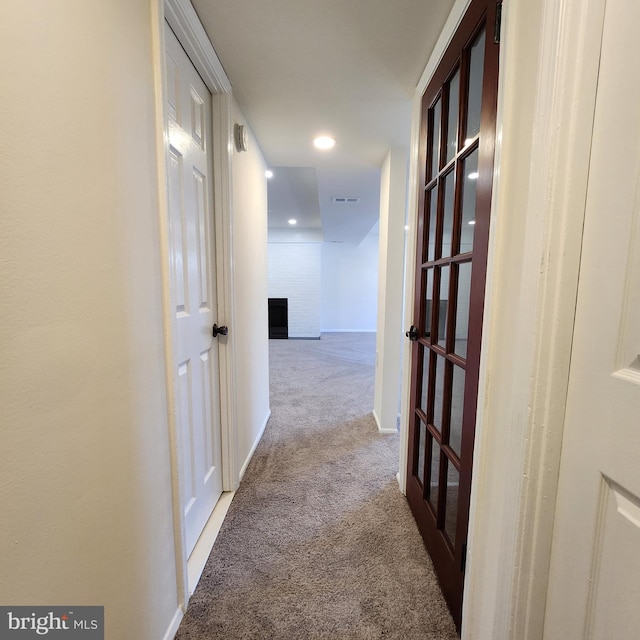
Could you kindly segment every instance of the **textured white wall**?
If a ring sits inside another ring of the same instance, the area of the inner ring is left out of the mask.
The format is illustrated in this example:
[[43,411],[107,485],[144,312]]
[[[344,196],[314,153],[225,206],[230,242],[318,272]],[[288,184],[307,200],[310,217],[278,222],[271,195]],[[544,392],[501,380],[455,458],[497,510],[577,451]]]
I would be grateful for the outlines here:
[[235,333],[234,347],[235,351],[237,402],[238,464],[240,469],[244,466],[269,417],[268,320],[267,302],[268,296],[267,267],[267,190],[265,174],[266,166],[257,142],[237,105],[234,102],[233,121],[245,125],[249,133],[248,152],[234,153],[232,169],[233,173],[233,245],[235,305],[234,326],[229,328]]
[[358,245],[345,243],[323,243],[322,248],[322,282],[321,311],[322,331],[375,331],[377,315],[378,273],[378,246],[379,240],[377,232],[371,232]]
[[321,244],[316,242],[298,243],[269,243],[269,254],[268,263],[269,285],[268,297],[288,299],[289,338],[319,338],[321,330]]
[[3,604],[104,604],[109,638],[162,638],[177,608],[162,317],[155,116],[150,7],[148,0],[112,0],[98,3],[81,0],[6,5],[0,27],[2,169],[0,173],[0,353],[0,505],[0,553],[1,561],[0,600]]
[[396,432],[400,404],[403,331],[402,327],[403,311],[404,257],[407,189],[408,151],[403,148],[393,148],[388,153],[383,164],[381,174],[380,217],[378,328],[376,339],[376,369],[374,399],[374,415],[381,431]]

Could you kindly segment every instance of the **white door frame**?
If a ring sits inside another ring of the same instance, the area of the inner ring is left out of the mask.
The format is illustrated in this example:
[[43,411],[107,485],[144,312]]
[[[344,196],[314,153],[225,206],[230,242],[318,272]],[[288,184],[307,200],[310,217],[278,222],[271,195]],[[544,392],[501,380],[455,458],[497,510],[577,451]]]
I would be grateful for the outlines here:
[[179,464],[174,356],[174,316],[171,305],[169,264],[170,246],[169,242],[165,128],[167,120],[165,116],[166,92],[164,25],[167,21],[212,94],[212,149],[215,239],[217,300],[217,323],[230,326],[228,338],[219,348],[221,428],[223,491],[234,491],[239,485],[239,472],[237,464],[234,345],[234,312],[232,282],[232,204],[231,173],[232,159],[231,84],[189,0],[152,0],[154,73],[157,132],[156,142],[159,185],[160,247],[163,290],[163,309],[170,437],[174,527],[179,605],[184,612],[189,598],[187,562],[178,468]]
[[[462,638],[488,640],[538,640],[542,638],[550,553],[571,350],[591,138],[605,0],[543,0],[535,4],[527,0],[504,0],[501,44],[495,169],[473,477]],[[457,0],[414,96],[410,193],[410,227],[415,228],[417,217],[417,152],[421,97],[469,2]],[[407,342],[404,356],[400,475],[401,488],[406,487],[406,455],[408,440],[410,354]],[[412,324],[415,233],[408,249],[405,326]]]

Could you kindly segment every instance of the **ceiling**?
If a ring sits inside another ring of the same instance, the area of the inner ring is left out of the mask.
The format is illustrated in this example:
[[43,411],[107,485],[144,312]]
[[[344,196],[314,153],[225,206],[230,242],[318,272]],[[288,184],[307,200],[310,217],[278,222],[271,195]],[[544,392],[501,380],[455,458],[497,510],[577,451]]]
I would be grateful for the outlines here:
[[[289,229],[288,218],[297,219],[296,229],[321,230],[325,241],[358,243],[378,221],[380,167],[390,147],[409,147],[411,98],[454,0],[191,0],[233,86],[233,92],[256,137],[274,177],[269,180],[269,229]],[[338,143],[331,151],[317,151],[312,144],[313,137],[321,133],[332,135]],[[332,202],[334,197],[360,198],[350,204]]]

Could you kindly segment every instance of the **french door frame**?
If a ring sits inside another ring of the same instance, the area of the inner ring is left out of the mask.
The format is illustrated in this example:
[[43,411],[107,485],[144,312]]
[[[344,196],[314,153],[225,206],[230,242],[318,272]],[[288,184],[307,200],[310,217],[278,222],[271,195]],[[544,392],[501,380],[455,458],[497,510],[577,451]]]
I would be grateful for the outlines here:
[[[462,629],[462,638],[542,639],[549,559],[568,378],[589,157],[589,141],[597,86],[599,40],[603,30],[605,0],[542,0],[538,4],[520,0],[503,0],[496,147],[480,376]],[[410,202],[418,202],[418,147],[421,97],[470,2],[457,0],[414,94],[410,178]],[[406,489],[410,372],[410,346],[407,341],[404,352],[403,391],[399,485]],[[415,235],[410,233],[407,251],[406,307],[405,326],[410,326],[413,314]],[[409,207],[409,224],[413,227],[417,220],[417,208]]]
[[[232,138],[231,105],[231,84],[189,0],[152,0],[154,60],[156,93],[158,174],[163,294],[163,317],[165,328],[165,356],[167,364],[167,389],[171,455],[173,519],[176,548],[176,566],[178,599],[181,611],[172,625],[176,630],[190,597],[187,556],[181,498],[178,449],[180,440],[177,425],[177,399],[174,360],[174,317],[171,301],[169,264],[170,246],[169,241],[166,154],[165,144],[167,120],[165,112],[166,96],[164,24],[169,24],[212,95],[212,177],[215,256],[217,318],[220,323],[233,327],[231,215],[231,179],[232,151],[229,142]],[[232,329],[223,347],[219,349],[222,479],[224,491],[235,491],[239,484],[239,470],[237,466],[235,416],[234,333]]]
[[[407,474],[406,494],[429,550],[444,593],[457,625],[461,625],[464,569],[466,551],[485,282],[493,176],[499,46],[494,39],[496,0],[472,0],[423,94],[419,159],[419,222],[416,226],[416,274],[413,323],[418,325],[418,340],[413,343],[410,429],[412,434],[408,444],[408,467],[414,468],[423,454],[425,467]],[[483,32],[481,102],[478,133],[465,131],[471,99],[468,95],[471,51]],[[471,264],[469,298],[468,345],[463,358],[455,346],[454,329],[457,322],[458,276],[463,266]],[[449,441],[449,414],[453,403],[460,400],[452,397],[452,377],[457,370],[464,375],[464,395],[460,442]],[[470,202],[474,212],[473,244],[458,247],[463,235],[463,211]],[[451,233],[450,250],[440,249],[445,231],[445,194],[447,184],[453,185],[449,198]],[[458,78],[460,104],[449,105],[449,83],[454,75]],[[475,182],[466,178],[466,164],[475,154],[478,173]],[[445,129],[455,113],[455,141],[453,150],[447,148],[452,134]],[[438,317],[443,311],[438,302],[444,294],[446,327],[438,328]],[[449,524],[449,500],[453,500],[455,515]],[[430,414],[444,401],[438,421]],[[446,270],[447,291],[438,283]],[[438,396],[436,379],[442,379],[442,398]],[[437,464],[439,478],[433,478],[432,464]],[[451,484],[450,466],[458,482]],[[425,302],[433,293],[432,310]],[[464,194],[473,185],[471,200]],[[442,363],[442,370],[437,374],[436,361]],[[442,122],[433,123],[435,114]],[[430,166],[439,158],[438,166]],[[429,401],[425,403],[427,389]]]

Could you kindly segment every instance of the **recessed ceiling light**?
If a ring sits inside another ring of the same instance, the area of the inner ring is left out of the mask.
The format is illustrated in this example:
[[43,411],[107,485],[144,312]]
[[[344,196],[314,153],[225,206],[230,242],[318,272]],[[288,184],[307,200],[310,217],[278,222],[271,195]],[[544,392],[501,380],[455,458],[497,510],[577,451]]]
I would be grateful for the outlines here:
[[274,174],[273,175],[273,171],[270,170],[266,170],[265,173],[265,177],[268,179],[272,178]]
[[474,225],[476,224],[475,220],[471,220],[467,223],[470,225]]
[[290,225],[294,225],[297,224],[297,220],[295,219],[289,219],[288,222]]
[[333,148],[336,144],[336,140],[332,137],[324,135],[314,138],[314,146],[319,149],[326,150]]
[[473,180],[477,180],[479,176],[479,173],[477,172],[473,172],[467,175],[468,179]]

